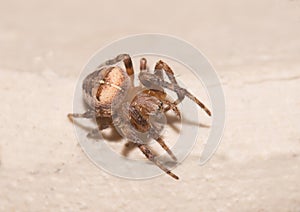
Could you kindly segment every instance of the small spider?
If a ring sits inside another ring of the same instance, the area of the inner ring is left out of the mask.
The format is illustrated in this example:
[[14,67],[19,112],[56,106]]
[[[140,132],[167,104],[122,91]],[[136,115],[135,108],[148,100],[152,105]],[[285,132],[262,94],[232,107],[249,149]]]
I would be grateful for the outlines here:
[[[148,68],[146,58],[140,59],[140,72],[138,77],[143,89],[132,97],[129,103],[125,101],[126,97],[136,88],[133,83],[134,71],[131,58],[128,54],[121,54],[116,57],[103,63],[92,73],[85,78],[82,85],[84,102],[88,105],[89,109],[84,114],[68,114],[69,119],[73,122],[73,118],[95,118],[98,127],[89,132],[87,136],[92,137],[98,135],[98,132],[111,126],[118,128],[121,135],[123,137],[138,147],[146,157],[161,169],[175,179],[180,179],[162,164],[157,158],[146,142],[142,141],[137,132],[146,133],[151,138],[157,141],[166,152],[171,156],[173,160],[177,160],[175,156],[160,136],[161,128],[158,121],[151,119],[165,113],[170,110],[174,111],[178,118],[182,117],[177,106],[186,96],[197,104],[211,117],[209,109],[186,89],[179,86],[170,67],[164,62],[160,60],[156,64],[154,73],[150,73]],[[169,99],[164,89],[168,89],[176,93],[178,99],[173,102]],[[126,71],[118,66],[112,66],[123,60]],[[164,80],[164,72],[170,81],[168,82]],[[112,112],[112,107],[117,108],[116,112]]]

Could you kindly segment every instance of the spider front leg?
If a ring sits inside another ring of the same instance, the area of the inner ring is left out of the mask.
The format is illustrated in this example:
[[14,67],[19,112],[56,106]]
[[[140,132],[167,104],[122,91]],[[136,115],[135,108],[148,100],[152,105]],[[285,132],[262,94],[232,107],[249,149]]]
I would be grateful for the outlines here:
[[[163,81],[159,84],[161,84],[163,88],[164,87],[169,89],[177,93],[178,92],[180,92],[184,97],[186,96],[193,101],[200,107],[210,116],[211,116],[211,113],[209,109],[197,98],[188,91],[185,89],[177,85],[171,84]],[[174,102],[174,104],[178,104],[183,100],[178,99]]]
[[[176,105],[169,100],[166,93],[164,91],[162,87],[161,87],[155,86],[157,87],[152,87],[152,89],[145,91],[150,95],[155,96],[161,100],[167,106],[164,110],[164,112],[166,112],[171,109],[174,111],[179,119],[181,118],[180,112]],[[154,74],[163,80],[163,74],[162,72],[163,68],[165,69],[168,76],[170,80],[171,81],[176,84],[177,84],[177,82],[174,76],[174,74],[170,67],[168,65],[161,61],[159,61],[155,67],[155,72]],[[148,73],[149,71],[147,65],[147,61],[145,58],[141,58],[140,63],[140,72],[142,73],[146,72]],[[180,95],[180,99],[183,98],[185,97],[183,96],[182,98]]]
[[178,180],[179,178],[178,176],[174,174],[168,169],[161,164],[156,158],[156,156],[146,144],[137,144],[139,148],[149,160],[156,164],[156,165],[166,173],[175,179]]
[[[197,104],[210,116],[211,116],[211,112],[210,111],[204,104],[188,91],[184,88],[181,87],[177,84],[167,82],[162,79],[156,75],[148,72],[140,72],[139,77],[139,79],[144,86],[148,88],[158,87],[162,87],[168,89],[177,93],[178,94],[179,92],[179,96],[186,96],[196,103]],[[183,99],[178,98],[174,103],[174,104],[178,105]]]
[[[157,62],[155,67],[154,74],[160,78],[160,79],[164,80],[163,75],[163,70],[167,76],[172,84],[178,85],[179,86],[174,75],[174,73],[168,64],[161,60]],[[178,97],[178,100],[177,98],[176,102],[180,102],[184,99],[184,95],[180,92],[175,91]]]

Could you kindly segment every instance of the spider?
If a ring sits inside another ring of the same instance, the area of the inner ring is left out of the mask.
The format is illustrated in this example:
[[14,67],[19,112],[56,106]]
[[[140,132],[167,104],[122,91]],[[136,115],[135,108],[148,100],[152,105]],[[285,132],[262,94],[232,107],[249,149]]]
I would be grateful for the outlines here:
[[[83,91],[83,98],[89,109],[85,112],[81,114],[77,113],[67,115],[72,122],[74,118],[86,118],[90,119],[95,118],[97,124],[97,128],[90,131],[87,135],[89,137],[95,136],[102,130],[112,126],[117,127],[119,134],[128,141],[127,145],[132,143],[138,147],[146,157],[166,173],[175,179],[179,179],[179,177],[173,173],[167,168],[157,159],[156,155],[146,142],[142,141],[138,133],[146,133],[150,139],[156,140],[161,147],[167,152],[174,161],[178,160],[165,143],[160,134],[162,128],[157,120],[152,118],[165,113],[172,109],[178,118],[182,116],[177,106],[186,96],[198,105],[211,117],[211,112],[206,106],[187,90],[179,86],[172,70],[169,65],[161,60],[157,62],[153,73],[150,72],[145,58],[140,58],[140,72],[138,77],[143,89],[132,97],[129,102],[124,100],[136,88],[133,83],[134,71],[131,57],[127,54],[121,54],[107,61],[98,66],[97,70],[88,75],[83,81],[82,89]],[[177,101],[172,101],[167,95],[165,89],[175,92],[177,96]],[[115,64],[123,61],[126,71]],[[168,77],[169,82],[164,79],[164,73]],[[113,106],[117,108],[116,112],[111,111]]]

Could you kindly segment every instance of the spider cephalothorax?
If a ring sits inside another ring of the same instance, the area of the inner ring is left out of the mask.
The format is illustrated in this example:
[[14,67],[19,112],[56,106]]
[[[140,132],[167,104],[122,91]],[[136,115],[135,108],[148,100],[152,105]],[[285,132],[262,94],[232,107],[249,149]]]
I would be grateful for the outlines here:
[[[156,156],[143,139],[138,135],[146,133],[148,138],[156,140],[167,153],[176,161],[175,156],[162,139],[160,135],[162,129],[160,116],[169,110],[173,110],[180,119],[180,112],[177,106],[186,96],[197,104],[210,116],[210,111],[194,96],[184,88],[179,86],[170,67],[163,61],[158,61],[152,74],[147,67],[147,62],[145,58],[140,59],[140,67],[139,80],[142,86],[138,88],[134,87],[133,80],[134,72],[131,57],[127,54],[120,54],[115,58],[102,63],[97,70],[90,74],[84,79],[82,88],[84,100],[90,109],[82,114],[68,114],[69,119],[78,118],[95,118],[97,123],[97,128],[89,132],[88,136],[94,136],[100,131],[112,125],[117,128],[120,135],[130,142],[135,144],[145,155],[145,156],[160,168],[175,179],[180,179],[158,161]],[[164,89],[171,90],[177,94],[178,99],[174,102],[169,99]],[[124,61],[125,70],[118,66],[112,66],[120,61]],[[165,72],[170,82],[165,81],[163,75]]]

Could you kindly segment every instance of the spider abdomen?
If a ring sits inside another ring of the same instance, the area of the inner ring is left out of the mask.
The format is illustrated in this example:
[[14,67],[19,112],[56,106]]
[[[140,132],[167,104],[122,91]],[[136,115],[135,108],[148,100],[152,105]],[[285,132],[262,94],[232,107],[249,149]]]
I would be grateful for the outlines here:
[[129,85],[129,78],[126,72],[121,68],[116,66],[114,67],[106,67],[96,71],[90,74],[84,79],[83,84],[83,94],[84,100],[91,109],[97,111],[102,111],[102,117],[111,117],[111,106],[115,99],[121,100],[124,96],[124,91],[128,89]]

